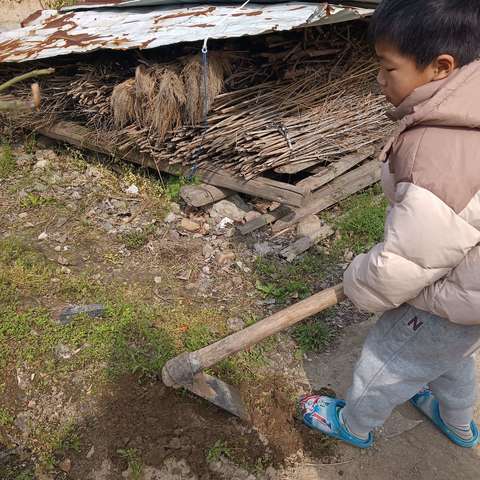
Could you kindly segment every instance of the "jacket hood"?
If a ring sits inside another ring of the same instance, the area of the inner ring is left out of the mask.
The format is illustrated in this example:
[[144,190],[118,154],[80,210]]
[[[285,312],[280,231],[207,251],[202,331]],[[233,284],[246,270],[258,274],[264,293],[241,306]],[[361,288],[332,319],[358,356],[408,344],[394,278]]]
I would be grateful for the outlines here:
[[392,137],[387,142],[379,156],[380,161],[385,162],[392,147],[401,134],[409,128],[417,126],[434,126],[473,129],[480,129],[480,59],[454,71],[447,79],[429,83],[416,89],[395,109],[389,113],[390,119],[399,120],[397,128]]
[[455,71],[446,79],[429,83],[414,90],[390,115],[394,119],[401,120],[405,127],[420,125],[473,128],[480,128],[480,60],[471,63]]

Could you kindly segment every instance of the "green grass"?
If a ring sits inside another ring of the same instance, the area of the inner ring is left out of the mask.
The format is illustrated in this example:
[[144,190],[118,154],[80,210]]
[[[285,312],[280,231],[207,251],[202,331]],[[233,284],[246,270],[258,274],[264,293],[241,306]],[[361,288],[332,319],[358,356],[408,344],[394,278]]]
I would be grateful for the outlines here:
[[14,419],[14,418],[5,407],[0,407],[0,426],[3,427],[9,426],[13,423]]
[[258,257],[255,262],[255,270],[257,278],[256,285],[257,290],[261,293],[264,298],[274,298],[280,303],[284,303],[291,299],[302,299],[307,297],[313,293],[316,284],[323,279],[332,267],[331,260],[324,254],[319,252],[315,253],[307,253],[290,264],[274,258],[262,257]]
[[152,235],[155,230],[155,225],[147,225],[143,230],[139,231],[133,231],[126,233],[122,235],[122,240],[127,248],[131,250],[136,250],[142,247],[147,244]]
[[293,329],[292,335],[301,351],[303,352],[320,351],[328,345],[332,338],[332,333],[327,325],[319,318],[315,318],[302,323]]
[[208,449],[206,457],[208,463],[217,462],[222,456],[227,458],[231,458],[232,454],[231,449],[229,448],[227,443],[221,440],[217,440],[213,446]]
[[117,452],[122,459],[127,462],[128,467],[130,468],[132,480],[140,480],[143,469],[143,466],[138,450],[131,448],[127,448],[125,449],[118,449]]
[[353,196],[340,204],[340,208],[343,213],[335,218],[331,216],[327,219],[334,225],[340,235],[334,246],[334,249],[339,253],[349,250],[356,254],[364,252],[383,239],[384,231],[384,224],[388,202],[382,194],[379,186],[376,186],[364,192]]
[[180,198],[180,193],[181,189],[184,185],[193,184],[198,184],[199,180],[194,175],[191,179],[184,176],[170,176],[165,183],[163,181],[163,194],[171,201],[177,202]]
[[20,202],[20,206],[28,209],[37,208],[55,203],[55,198],[47,197],[30,192],[25,197],[21,198]]
[[53,9],[57,10],[62,8],[66,6],[74,5],[75,4],[75,0],[47,0],[45,7],[49,9]]
[[14,172],[16,165],[15,159],[12,150],[11,146],[7,143],[0,142],[0,179],[7,178],[10,174]]

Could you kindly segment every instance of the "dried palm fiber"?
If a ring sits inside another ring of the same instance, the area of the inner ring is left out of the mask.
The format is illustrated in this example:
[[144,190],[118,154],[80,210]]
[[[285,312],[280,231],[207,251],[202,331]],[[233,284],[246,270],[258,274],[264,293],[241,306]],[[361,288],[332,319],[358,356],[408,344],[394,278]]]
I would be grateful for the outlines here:
[[164,68],[162,69],[157,69],[158,81],[158,86],[152,103],[153,109],[150,113],[151,121],[151,125],[155,130],[158,136],[156,140],[162,142],[168,132],[182,126],[182,113],[186,103],[185,87],[180,78],[174,70],[170,68]]
[[[184,115],[184,123],[190,125],[197,125],[202,122],[204,113],[205,92],[204,77],[204,67],[202,59],[198,54],[190,57],[186,62],[181,73],[181,77],[184,84],[187,98]],[[207,96],[207,103],[210,107],[218,95],[223,91],[225,78],[232,73],[232,56],[221,52],[210,52],[208,58],[208,73],[206,90]]]
[[156,81],[149,69],[143,65],[139,65],[135,71],[135,118],[139,125],[143,127],[150,125],[151,121],[150,112],[151,110],[150,103],[154,97],[155,93],[155,85]]
[[135,113],[135,102],[136,98],[135,93],[135,78],[129,79],[115,86],[112,92],[111,98],[110,100],[115,128],[122,128],[135,121],[136,116]]
[[150,139],[139,142],[140,149],[157,160],[186,165],[195,164],[209,168],[220,166],[246,178],[251,178],[265,171],[285,164],[308,162],[314,160],[320,162],[340,156],[377,141],[390,132],[393,125],[384,118],[387,106],[383,96],[372,93],[376,68],[369,58],[351,66],[344,75],[333,81],[322,83],[315,73],[295,81],[271,82],[242,90],[219,95],[213,106],[209,121],[209,129],[203,132],[198,129],[182,128],[167,138],[163,145],[153,145]]

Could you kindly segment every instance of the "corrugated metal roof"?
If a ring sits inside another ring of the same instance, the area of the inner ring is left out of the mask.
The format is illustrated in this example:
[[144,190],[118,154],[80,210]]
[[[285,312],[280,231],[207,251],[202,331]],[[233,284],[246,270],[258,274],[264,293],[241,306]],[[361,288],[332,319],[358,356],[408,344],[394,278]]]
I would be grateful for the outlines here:
[[[66,11],[99,8],[124,8],[152,6],[165,6],[191,4],[199,4],[198,0],[77,0],[73,6],[64,7],[61,11]],[[344,0],[339,4],[357,7],[373,8],[380,3],[381,0]],[[209,0],[203,3],[206,4],[240,5],[244,2],[241,0]],[[286,2],[283,0],[257,0],[251,3],[263,4],[279,4]],[[307,0],[311,3],[319,4],[318,0]]]
[[[124,50],[137,48],[146,49],[178,43],[202,40],[206,37],[214,39],[260,34],[273,31],[290,30],[295,28],[347,21],[367,16],[373,13],[373,9],[340,6],[323,3],[317,4],[297,2],[278,4],[249,4],[243,10],[235,12],[239,5],[204,5],[188,7],[152,7],[109,9],[93,9],[64,12],[45,10],[37,12],[23,22],[23,28],[0,33],[0,62],[19,62],[59,56],[74,53],[82,53],[102,49]],[[225,16],[232,16],[225,22]]]

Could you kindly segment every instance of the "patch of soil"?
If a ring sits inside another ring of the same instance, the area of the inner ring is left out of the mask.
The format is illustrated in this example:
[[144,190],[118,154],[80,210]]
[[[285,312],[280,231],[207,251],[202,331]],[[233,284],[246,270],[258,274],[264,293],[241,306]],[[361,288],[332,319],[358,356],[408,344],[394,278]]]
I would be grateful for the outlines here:
[[184,459],[200,480],[214,479],[219,478],[208,469],[207,457],[211,448],[218,442],[226,445],[234,461],[245,466],[252,466],[267,456],[267,449],[253,429],[245,427],[240,420],[209,404],[180,391],[169,389],[159,382],[146,385],[140,385],[135,377],[129,376],[124,378],[100,400],[98,414],[86,420],[79,429],[82,447],[79,452],[68,452],[72,462],[71,478],[81,480],[92,478],[92,471],[102,471],[102,464],[107,458],[112,464],[111,478],[121,478],[121,472],[127,470],[127,463],[119,450],[133,449],[137,451],[144,466],[161,469],[166,460],[173,458],[179,460]]
[[274,463],[281,464],[298,459],[294,457],[305,455],[312,458],[319,459],[330,457],[334,454],[335,441],[304,426],[298,417],[297,410],[298,393],[290,381],[278,375],[273,377],[268,377],[252,386],[242,387],[242,396],[247,404],[247,408],[254,426],[267,441],[272,450]]

